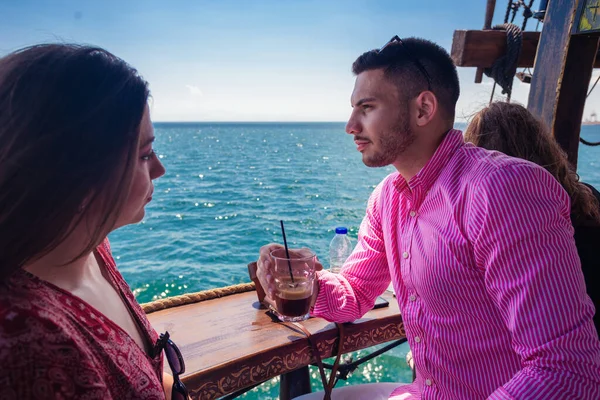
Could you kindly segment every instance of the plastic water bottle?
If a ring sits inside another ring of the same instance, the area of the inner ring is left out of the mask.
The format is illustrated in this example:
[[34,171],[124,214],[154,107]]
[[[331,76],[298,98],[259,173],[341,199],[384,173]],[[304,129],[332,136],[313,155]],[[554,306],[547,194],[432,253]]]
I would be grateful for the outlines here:
[[335,230],[336,234],[332,240],[330,244],[329,254],[330,268],[330,272],[338,273],[346,260],[352,252],[353,248],[350,239],[347,235],[347,228],[343,227],[337,227]]

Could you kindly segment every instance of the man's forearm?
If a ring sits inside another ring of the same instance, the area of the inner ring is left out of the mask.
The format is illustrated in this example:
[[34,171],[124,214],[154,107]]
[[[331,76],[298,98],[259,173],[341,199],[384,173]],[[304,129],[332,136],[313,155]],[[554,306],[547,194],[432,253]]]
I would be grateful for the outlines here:
[[489,396],[488,400],[524,400],[581,399],[596,399],[600,398],[600,383],[592,377],[579,375],[570,371],[537,367],[526,367],[515,375],[512,379]]
[[[317,290],[316,301],[311,313],[314,316],[321,317],[332,322],[351,322],[361,317],[372,308],[376,298],[380,293],[372,290],[363,290],[363,286],[371,289],[373,285],[368,285],[367,283],[352,281],[352,277],[320,270],[318,274],[319,287]],[[390,284],[388,282],[385,287]]]

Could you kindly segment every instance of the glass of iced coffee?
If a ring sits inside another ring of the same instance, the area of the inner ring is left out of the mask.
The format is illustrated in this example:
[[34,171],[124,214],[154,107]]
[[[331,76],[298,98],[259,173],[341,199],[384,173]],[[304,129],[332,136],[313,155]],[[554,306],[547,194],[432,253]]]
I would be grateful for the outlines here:
[[284,248],[270,252],[274,267],[274,278],[276,287],[275,296],[276,313],[280,320],[286,322],[302,321],[308,319],[311,299],[313,292],[313,285],[315,277],[315,267],[316,255],[308,249],[297,250],[293,249],[289,249],[289,258]]

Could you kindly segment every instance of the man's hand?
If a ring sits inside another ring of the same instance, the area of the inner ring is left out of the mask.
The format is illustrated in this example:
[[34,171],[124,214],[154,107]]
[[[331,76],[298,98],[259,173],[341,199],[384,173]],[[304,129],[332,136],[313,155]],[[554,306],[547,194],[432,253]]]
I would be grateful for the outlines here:
[[[266,294],[265,300],[269,302],[274,308],[275,304],[274,298],[276,289],[273,274],[274,263],[270,255],[272,251],[283,248],[282,245],[273,243],[261,247],[258,261],[257,262],[257,276]],[[313,252],[307,248],[302,248],[300,249],[289,249],[290,255],[295,254],[303,256],[309,256]],[[311,300],[311,306],[314,305],[318,294],[318,281],[316,278],[313,293],[313,297]],[[315,269],[318,271],[323,269],[322,265],[317,259],[315,263]]]

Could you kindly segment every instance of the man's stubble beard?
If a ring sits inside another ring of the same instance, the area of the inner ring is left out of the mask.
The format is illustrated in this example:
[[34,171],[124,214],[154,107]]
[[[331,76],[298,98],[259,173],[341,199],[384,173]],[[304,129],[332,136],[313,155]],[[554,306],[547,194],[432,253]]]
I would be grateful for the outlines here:
[[379,149],[379,153],[376,153],[370,157],[363,157],[364,164],[369,167],[384,167],[394,163],[411,145],[415,141],[415,137],[409,125],[408,116],[408,109],[404,114],[400,114],[397,119],[395,124],[385,133],[381,135],[378,141]]

